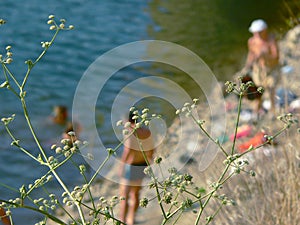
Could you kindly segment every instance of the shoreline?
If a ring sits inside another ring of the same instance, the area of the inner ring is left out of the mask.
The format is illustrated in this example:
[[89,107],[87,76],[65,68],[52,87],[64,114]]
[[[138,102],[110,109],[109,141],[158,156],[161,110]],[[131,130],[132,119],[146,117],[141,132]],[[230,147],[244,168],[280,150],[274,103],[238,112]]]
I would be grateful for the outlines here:
[[[297,95],[299,100],[300,94],[300,66],[298,60],[300,57],[300,25],[298,25],[285,34],[282,40],[278,40],[281,61],[284,66],[290,66],[285,68],[290,70],[283,74],[282,73],[283,82],[279,84],[281,87],[290,89]],[[186,122],[175,120],[172,126],[168,129],[168,133],[165,142],[169,143],[165,146],[171,147],[177,145],[178,137],[187,139],[195,132],[195,128],[191,123],[191,119],[187,118]],[[160,210],[155,201],[149,203],[148,208],[139,208],[136,217],[138,224],[151,225],[156,225],[161,224],[162,218]],[[202,156],[201,152],[205,147],[205,142],[202,136],[196,149],[191,149],[191,162],[185,164],[182,170],[191,173],[197,181],[205,183],[207,180],[203,181],[203,174],[199,174],[199,167],[198,163]],[[98,196],[97,200],[102,196],[108,199],[116,195],[118,196],[118,184],[107,179],[104,178],[92,185],[91,190],[94,196]],[[253,134],[257,133],[262,127],[266,127],[272,133],[279,125],[275,122],[269,119],[267,115],[253,127]],[[174,165],[182,165],[181,158],[187,155],[185,151],[172,152],[168,149],[160,148],[158,152],[163,154],[167,159],[171,154]],[[227,121],[226,134],[229,136],[232,132],[234,125],[233,120],[236,116],[236,111],[227,111],[226,117]],[[155,194],[152,190],[144,187],[141,192],[141,197],[154,198]],[[188,217],[183,216],[178,224],[188,225],[191,220],[191,217],[187,216]],[[206,112],[204,109],[208,106],[204,103],[200,103],[198,107],[200,113]],[[282,149],[286,143],[279,137],[279,146],[274,148]],[[117,176],[117,169],[115,168],[110,171],[108,176],[113,177]],[[210,119],[210,115],[207,111],[202,119],[209,121]],[[57,214],[65,222],[66,217],[58,211]],[[226,147],[230,146],[231,142],[229,140],[223,145]],[[209,170],[207,177],[214,176],[209,174],[214,172],[214,170],[207,169]],[[229,97],[226,101],[234,101],[234,98]],[[183,132],[178,134],[179,126]],[[145,185],[149,179],[144,179],[144,183]],[[300,106],[297,112],[299,119]],[[284,109],[278,109],[278,112],[282,112]],[[186,149],[188,149],[189,143],[186,144]],[[49,225],[50,225],[55,223],[48,222]],[[242,140],[237,140],[239,144]],[[250,122],[244,121],[245,124]],[[190,140],[192,143],[194,140]],[[216,156],[216,159],[220,156]],[[109,222],[108,224],[114,224]]]

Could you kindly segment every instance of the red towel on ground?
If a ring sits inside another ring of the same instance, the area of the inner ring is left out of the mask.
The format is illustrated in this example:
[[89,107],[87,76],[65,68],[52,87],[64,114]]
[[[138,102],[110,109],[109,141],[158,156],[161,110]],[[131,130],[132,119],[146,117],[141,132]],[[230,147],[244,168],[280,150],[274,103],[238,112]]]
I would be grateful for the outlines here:
[[260,132],[258,133],[252,138],[246,142],[242,144],[241,143],[238,147],[238,151],[241,153],[242,153],[249,149],[249,148],[252,144],[253,148],[254,148],[266,142],[265,134],[266,135],[264,132]]

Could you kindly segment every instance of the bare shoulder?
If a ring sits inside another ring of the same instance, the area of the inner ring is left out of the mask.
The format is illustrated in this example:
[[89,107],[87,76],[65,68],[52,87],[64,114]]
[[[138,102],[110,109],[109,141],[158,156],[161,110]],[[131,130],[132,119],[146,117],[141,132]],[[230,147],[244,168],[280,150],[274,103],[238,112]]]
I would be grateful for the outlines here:
[[253,42],[254,38],[253,36],[251,37],[249,37],[248,42],[249,44],[249,42]]
[[250,37],[248,40],[248,46],[253,46],[254,45],[256,41],[255,37]]

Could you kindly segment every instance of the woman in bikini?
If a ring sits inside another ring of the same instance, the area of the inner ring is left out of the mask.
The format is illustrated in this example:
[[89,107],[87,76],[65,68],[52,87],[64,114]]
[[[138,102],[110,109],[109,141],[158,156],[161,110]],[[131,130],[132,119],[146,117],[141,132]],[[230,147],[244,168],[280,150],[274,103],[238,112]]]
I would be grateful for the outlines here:
[[151,133],[149,129],[145,127],[135,128],[136,122],[133,118],[134,114],[130,111],[129,116],[130,127],[128,128],[131,135],[126,135],[124,138],[124,149],[121,160],[122,164],[119,173],[121,177],[120,191],[120,195],[126,199],[120,202],[120,219],[124,222],[129,225],[133,225],[136,211],[139,205],[139,194],[142,187],[142,181],[145,175],[144,170],[151,162],[154,151],[153,142],[151,137]]

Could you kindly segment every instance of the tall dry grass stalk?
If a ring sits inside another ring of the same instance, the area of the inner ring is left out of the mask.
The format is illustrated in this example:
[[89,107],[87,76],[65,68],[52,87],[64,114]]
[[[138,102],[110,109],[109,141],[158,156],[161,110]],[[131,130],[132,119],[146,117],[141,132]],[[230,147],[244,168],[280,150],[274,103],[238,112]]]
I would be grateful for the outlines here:
[[[224,207],[212,223],[213,224],[223,224],[256,225],[260,224],[269,225],[280,224],[285,225],[300,224],[300,210],[299,206],[300,200],[300,179],[299,175],[300,167],[300,151],[299,147],[300,142],[295,129],[287,133],[282,137],[280,146],[271,146],[260,149],[246,156],[250,162],[250,165],[256,170],[256,177],[250,178],[245,174],[241,174],[235,177],[229,182],[224,185],[224,193],[236,200],[236,206]],[[210,206],[212,211],[216,210],[219,204],[215,202]]]

